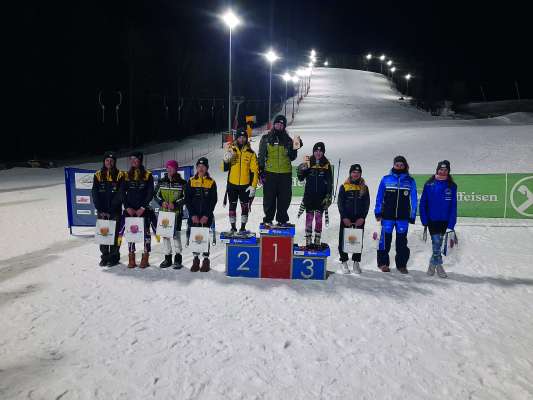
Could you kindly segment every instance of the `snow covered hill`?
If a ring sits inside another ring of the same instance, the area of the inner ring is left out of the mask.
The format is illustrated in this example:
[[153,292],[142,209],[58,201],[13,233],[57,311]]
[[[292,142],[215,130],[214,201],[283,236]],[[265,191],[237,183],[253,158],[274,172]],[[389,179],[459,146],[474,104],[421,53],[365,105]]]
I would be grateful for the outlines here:
[[[421,225],[411,226],[409,276],[380,273],[376,268],[375,252],[369,235],[377,225],[369,215],[362,276],[333,274],[325,282],[231,279],[224,276],[225,251],[221,244],[212,249],[213,271],[206,274],[152,268],[129,270],[123,265],[110,269],[98,267],[98,248],[88,239],[69,237],[66,227],[65,196],[61,170],[0,170],[0,210],[2,250],[0,254],[0,399],[375,399],[525,399],[533,397],[533,262],[533,223],[525,221],[460,219],[457,229],[461,242],[455,253],[445,259],[449,280],[424,275],[431,247],[420,240]],[[533,172],[533,122],[529,115],[479,120],[438,119],[404,104],[382,76],[362,71],[316,69],[310,93],[302,104],[289,133],[301,135],[304,146],[298,157],[309,154],[315,141],[325,141],[327,157],[334,163],[342,159],[341,180],[345,178],[350,164],[360,162],[373,199],[380,177],[388,171],[396,154],[405,154],[414,173],[432,173],[438,160],[449,159],[454,173],[509,172]],[[210,151],[211,172],[219,184],[219,204],[216,210],[217,229],[226,229],[228,211],[221,206],[226,175],[218,169],[222,150]],[[338,216],[335,205],[330,209],[331,223],[323,238],[334,250],[327,269],[337,271]],[[289,216],[297,225],[297,239],[303,242],[303,221],[296,219],[298,200],[294,200]],[[253,206],[250,227],[256,227],[263,216],[259,200]],[[156,244],[150,261],[156,266],[162,259],[160,245]],[[188,266],[193,258],[185,249],[184,262]]]

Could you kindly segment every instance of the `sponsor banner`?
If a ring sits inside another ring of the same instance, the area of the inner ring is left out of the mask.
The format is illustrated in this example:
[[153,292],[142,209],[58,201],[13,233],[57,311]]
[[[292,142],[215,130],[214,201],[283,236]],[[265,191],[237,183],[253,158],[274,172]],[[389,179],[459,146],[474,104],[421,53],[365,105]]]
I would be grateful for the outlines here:
[[[92,227],[96,226],[96,218],[97,214],[92,199],[92,193],[91,193],[94,174],[97,170],[91,170],[75,168],[65,168],[65,178],[66,196],[68,223],[69,228],[76,227]],[[193,173],[194,169],[191,165],[178,168],[178,170],[187,181]],[[158,180],[166,174],[166,168],[153,169],[154,185],[157,185]],[[157,213],[159,206],[154,200],[151,204],[154,209]],[[185,210],[185,217],[187,215]]]
[[[458,216],[463,217],[494,218],[505,218],[526,219],[533,218],[533,173],[527,174],[512,173],[514,174],[453,174],[453,178],[457,185]],[[421,175],[412,175],[416,182],[420,199],[424,184],[431,175]]]

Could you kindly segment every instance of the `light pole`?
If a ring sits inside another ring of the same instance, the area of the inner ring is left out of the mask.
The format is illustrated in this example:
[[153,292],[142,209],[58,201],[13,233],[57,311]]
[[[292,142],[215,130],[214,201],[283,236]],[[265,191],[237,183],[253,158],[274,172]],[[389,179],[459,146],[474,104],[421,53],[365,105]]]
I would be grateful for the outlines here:
[[231,134],[232,131],[231,126],[232,100],[232,31],[240,22],[239,18],[234,14],[232,10],[229,10],[221,17],[229,29],[229,73],[228,96],[228,134]]
[[396,70],[396,67],[392,66],[394,67],[390,68],[391,76],[391,80],[394,84],[394,80],[393,76],[395,75],[393,75]]
[[409,91],[409,81],[411,78],[412,77],[411,74],[408,73],[405,77],[407,86],[406,93],[406,97],[408,97]]
[[386,58],[384,54],[383,54],[379,57],[380,61],[380,73],[383,73],[383,69],[382,71],[383,66],[383,62],[385,59]]
[[388,60],[386,64],[388,67],[389,72],[390,70],[393,62],[391,61],[393,60]]
[[[293,88],[292,105],[292,120],[294,120],[294,114],[295,100],[294,85]],[[292,81],[295,86],[298,82],[299,84],[299,78],[296,73],[292,78]]]
[[286,117],[287,113],[287,103],[288,97],[287,99],[288,93],[287,94],[288,86],[288,82],[292,80],[292,77],[287,71],[282,77],[285,82],[285,89],[284,114]]
[[368,72],[369,68],[369,65],[372,58],[372,54],[370,53],[368,54],[367,54],[365,58],[366,58],[367,62],[366,63],[366,69]]
[[264,55],[265,57],[269,63],[270,67],[269,74],[269,98],[268,119],[268,126],[270,130],[271,112],[271,104],[272,82],[272,66],[275,61],[279,59],[278,55],[271,49],[266,53]]
[[329,64],[327,60],[324,62],[324,66],[327,67],[328,67]]

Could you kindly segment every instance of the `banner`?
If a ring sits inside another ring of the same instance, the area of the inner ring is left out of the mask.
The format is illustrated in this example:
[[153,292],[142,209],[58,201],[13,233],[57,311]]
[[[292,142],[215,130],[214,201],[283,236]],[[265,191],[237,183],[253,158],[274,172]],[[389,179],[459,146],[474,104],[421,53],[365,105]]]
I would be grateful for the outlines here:
[[[92,187],[95,170],[64,167],[68,225],[72,235],[72,227],[96,227],[96,212],[92,198]],[[194,173],[194,166],[184,166],[177,169],[187,181]],[[166,175],[166,168],[159,168],[151,171],[154,179],[154,188],[160,178]],[[152,208],[157,212],[160,206],[153,200],[151,203]],[[186,207],[184,210],[184,219],[187,218]]]
[[[533,173],[510,173],[508,174],[451,174],[458,187],[457,191],[458,217],[498,218],[533,219]],[[425,183],[431,175],[414,174],[413,177],[416,181],[419,200]]]

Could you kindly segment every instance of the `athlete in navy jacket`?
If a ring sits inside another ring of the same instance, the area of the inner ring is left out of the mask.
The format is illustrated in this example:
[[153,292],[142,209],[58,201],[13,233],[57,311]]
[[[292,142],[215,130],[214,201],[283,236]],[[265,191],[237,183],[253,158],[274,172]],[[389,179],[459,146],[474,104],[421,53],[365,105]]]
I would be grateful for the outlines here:
[[384,272],[390,272],[390,267],[389,252],[391,247],[392,237],[392,232],[396,227],[396,255],[395,260],[397,269],[402,273],[408,273],[407,264],[410,253],[407,243],[408,223],[415,224],[417,205],[417,195],[416,184],[414,180],[409,174],[409,167],[405,157],[401,156],[394,157],[394,165],[389,175],[384,176],[381,181],[378,190],[374,212],[377,220],[381,222],[382,227],[377,256],[378,267]]
[[436,269],[439,276],[444,278],[447,277],[442,265],[441,249],[444,235],[447,230],[454,230],[457,217],[457,186],[454,182],[450,172],[450,162],[445,160],[438,163],[435,176],[433,176],[425,183],[420,202],[420,216],[422,224],[428,228],[431,236],[433,253],[429,265],[427,273],[431,276],[434,275]]

